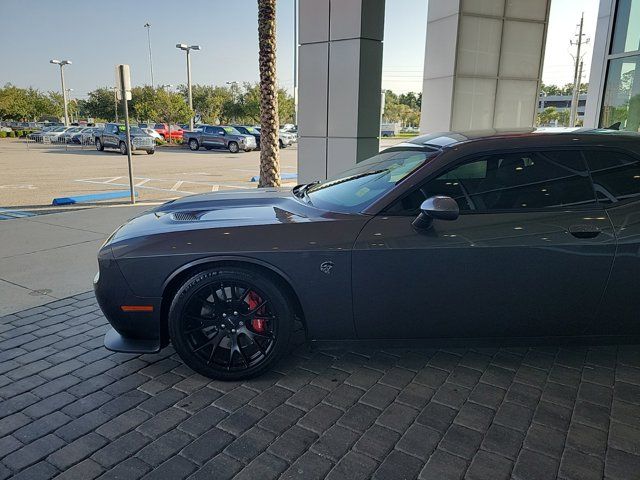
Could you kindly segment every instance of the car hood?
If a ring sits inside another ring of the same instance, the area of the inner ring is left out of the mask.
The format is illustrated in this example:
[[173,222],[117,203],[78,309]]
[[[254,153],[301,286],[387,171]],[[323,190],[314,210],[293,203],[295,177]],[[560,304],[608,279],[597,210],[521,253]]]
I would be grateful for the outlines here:
[[326,221],[352,216],[330,212],[316,208],[295,197],[290,188],[267,188],[263,189],[247,189],[201,194],[184,197],[164,204],[141,214],[124,225],[110,238],[109,243],[117,242],[136,237],[189,230],[220,228],[244,227]]

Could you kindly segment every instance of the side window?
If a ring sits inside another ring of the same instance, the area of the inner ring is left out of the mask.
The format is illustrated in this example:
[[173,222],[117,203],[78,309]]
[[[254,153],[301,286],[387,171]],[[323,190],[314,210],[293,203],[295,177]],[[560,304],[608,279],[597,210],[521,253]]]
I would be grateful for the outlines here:
[[213,134],[214,132],[214,128],[209,126],[208,126],[204,128],[204,132],[207,134]]
[[610,204],[634,198],[640,199],[640,162],[635,158],[615,151],[593,150],[585,152],[598,200],[604,204]]
[[216,135],[223,136],[224,134],[224,130],[222,128],[216,127],[214,133]]
[[431,180],[408,196],[401,200],[401,207],[395,210],[417,211],[422,201],[427,198],[438,195],[445,195],[453,198],[457,201],[461,211],[471,211],[480,212],[591,206],[596,204],[593,188],[585,164],[579,151],[548,151],[544,152],[524,152],[484,156],[464,163]]

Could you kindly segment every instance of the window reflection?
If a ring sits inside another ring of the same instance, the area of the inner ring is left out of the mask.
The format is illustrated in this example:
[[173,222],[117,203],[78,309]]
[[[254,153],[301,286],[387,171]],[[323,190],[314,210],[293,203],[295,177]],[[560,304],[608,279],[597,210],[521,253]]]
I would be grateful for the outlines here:
[[620,129],[635,132],[640,131],[640,55],[627,57],[610,60],[608,73],[604,96],[601,120],[601,126],[608,127],[620,121]]

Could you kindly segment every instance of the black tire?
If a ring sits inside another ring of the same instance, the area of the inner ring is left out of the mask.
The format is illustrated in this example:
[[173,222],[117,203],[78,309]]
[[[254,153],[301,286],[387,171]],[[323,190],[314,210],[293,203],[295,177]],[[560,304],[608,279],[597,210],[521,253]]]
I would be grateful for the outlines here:
[[[195,371],[210,378],[221,380],[238,380],[254,377],[267,371],[288,349],[294,322],[293,304],[285,293],[267,276],[255,270],[229,267],[198,272],[187,280],[177,292],[172,301],[168,316],[169,333],[173,346],[183,361]],[[258,333],[254,328],[255,321],[261,322],[262,333]],[[252,298],[263,307],[251,305]],[[257,300],[251,295],[257,295]]]
[[145,152],[149,155],[153,155],[155,153],[155,149],[151,149],[153,150],[148,150]]
[[119,144],[119,150],[122,155],[127,155],[127,147],[125,143],[121,141]]
[[199,150],[200,146],[198,140],[194,138],[191,138],[188,143],[190,150],[195,151]]
[[285,147],[285,146],[282,140],[279,140],[279,147],[280,149],[284,149]]
[[237,142],[232,141],[228,143],[228,148],[231,153],[235,153],[234,154],[239,152],[239,147]]
[[100,139],[98,138],[96,138],[95,141],[96,150],[99,151],[104,151],[104,147]]

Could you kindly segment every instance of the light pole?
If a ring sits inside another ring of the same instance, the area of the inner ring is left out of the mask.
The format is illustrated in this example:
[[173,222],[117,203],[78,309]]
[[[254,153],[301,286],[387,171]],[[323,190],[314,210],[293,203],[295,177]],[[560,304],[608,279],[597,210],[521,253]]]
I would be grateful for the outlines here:
[[[176,48],[180,49],[186,52],[187,75],[188,97],[189,108],[193,111],[192,91],[191,80],[190,50],[201,50],[201,47],[198,45],[193,45],[189,46],[185,44],[176,44]],[[194,119],[193,114],[190,118],[190,130],[194,130]]]
[[64,66],[72,64],[71,60],[62,60],[62,61],[55,59],[51,59],[50,62],[52,64],[60,65],[61,84],[63,96],[64,114],[64,122],[65,126],[69,125],[68,111],[67,104],[67,93],[65,85],[64,72]]
[[148,21],[144,26],[147,30],[148,41],[149,59],[150,63],[151,85],[153,88],[154,84],[153,66],[152,59],[152,53],[150,37],[150,31],[151,25]]
[[[67,95],[67,103],[68,105],[74,102],[74,98],[73,100],[72,95],[73,90],[72,88],[68,88],[66,89]],[[70,122],[73,123],[74,123],[74,112],[71,112],[70,117]],[[76,104],[77,106],[77,101]]]

